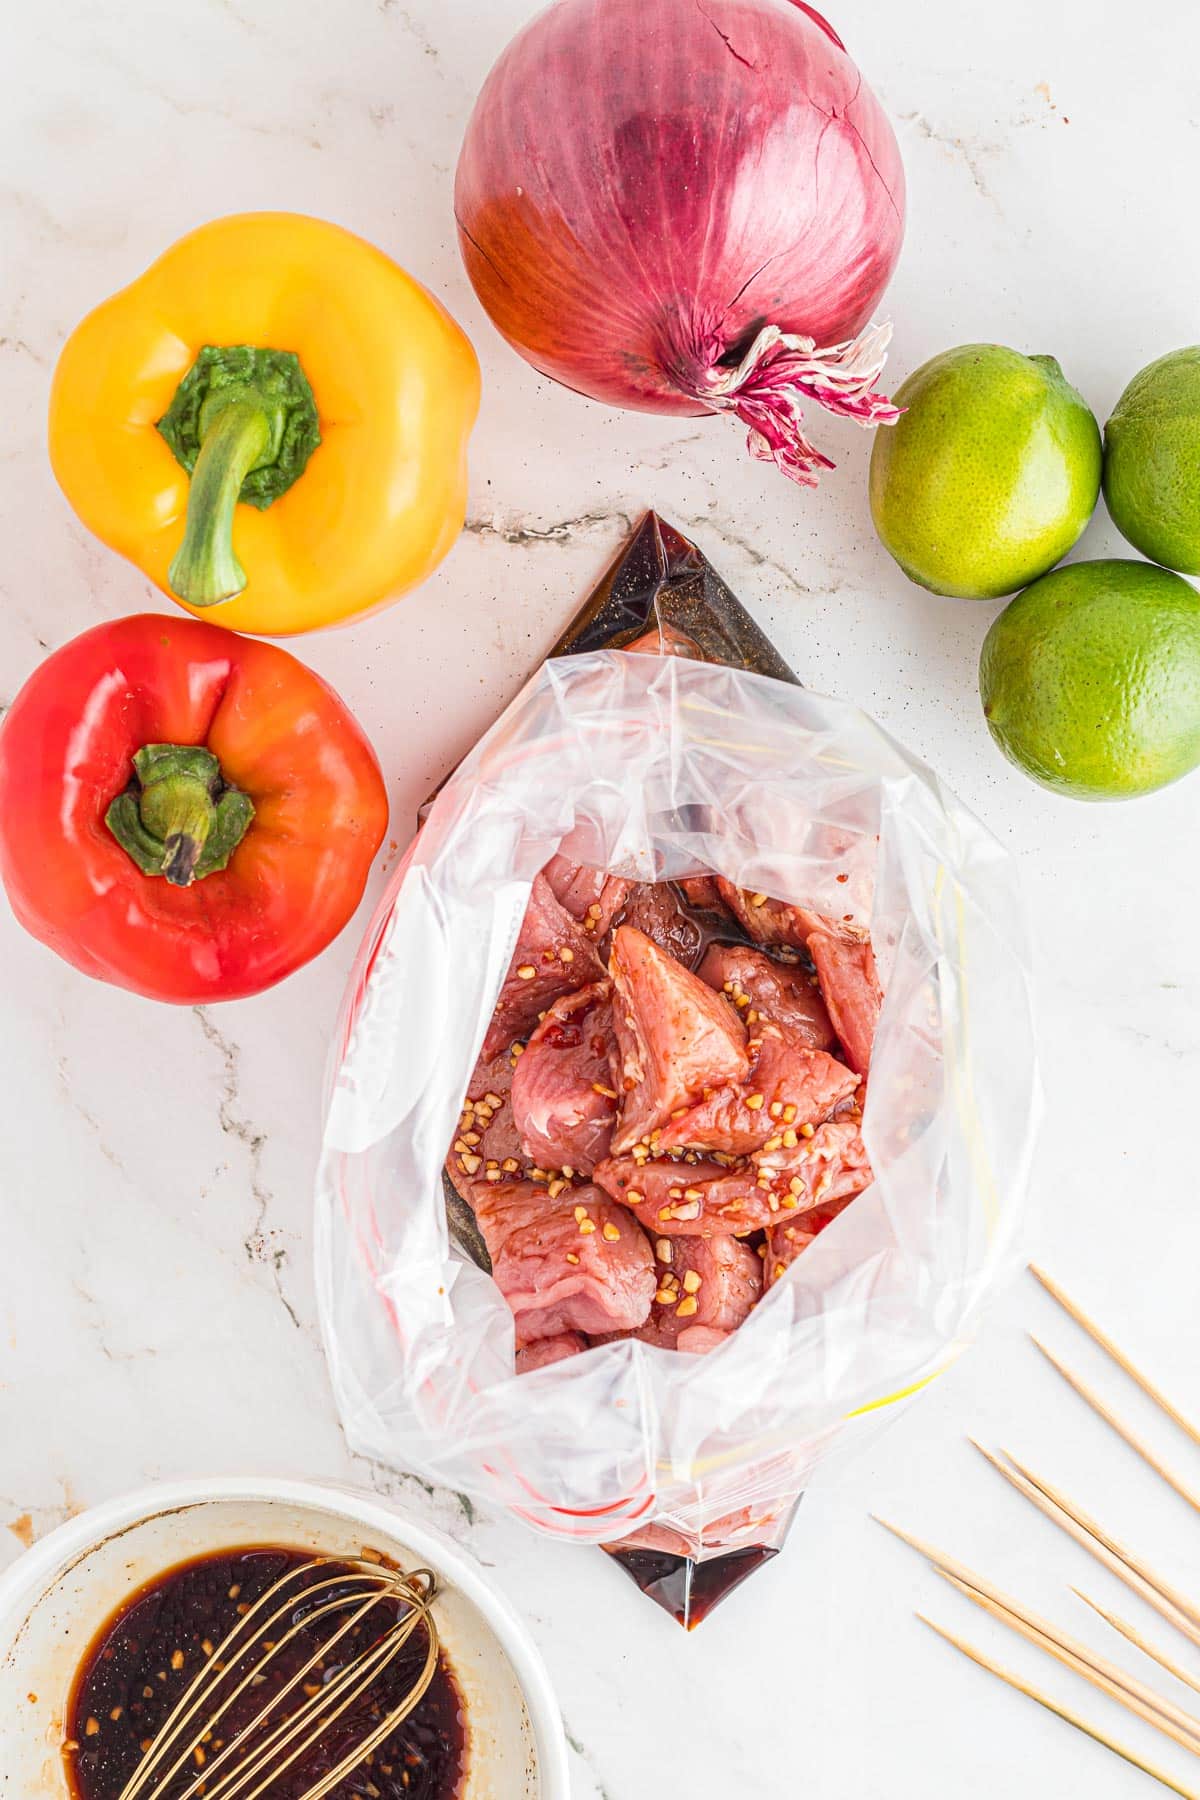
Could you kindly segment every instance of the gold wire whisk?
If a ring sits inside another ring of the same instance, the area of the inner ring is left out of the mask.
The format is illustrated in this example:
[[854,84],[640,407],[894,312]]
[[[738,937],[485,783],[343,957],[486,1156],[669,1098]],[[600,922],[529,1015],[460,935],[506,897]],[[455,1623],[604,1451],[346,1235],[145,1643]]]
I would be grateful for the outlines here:
[[[119,1800],[233,1800],[261,1800],[289,1770],[304,1763],[336,1727],[354,1723],[347,1715],[380,1684],[418,1628],[425,1633],[425,1657],[413,1681],[371,1719],[369,1726],[297,1800],[322,1800],[381,1745],[422,1700],[438,1668],[439,1640],[431,1609],[437,1582],[430,1570],[401,1571],[367,1560],[318,1557],[287,1571],[248,1609],[204,1663],[149,1746]],[[380,1606],[400,1602],[404,1608],[380,1627],[379,1635],[323,1681],[311,1680],[343,1640],[354,1635]],[[233,1724],[234,1708],[267,1682],[273,1665],[281,1678],[261,1707],[242,1724]],[[292,1671],[287,1660],[299,1645],[299,1662]],[[332,1621],[326,1635],[312,1630],[326,1619]],[[188,1786],[179,1786],[189,1766],[194,1772]],[[221,1729],[227,1720],[232,1734],[224,1741]]]

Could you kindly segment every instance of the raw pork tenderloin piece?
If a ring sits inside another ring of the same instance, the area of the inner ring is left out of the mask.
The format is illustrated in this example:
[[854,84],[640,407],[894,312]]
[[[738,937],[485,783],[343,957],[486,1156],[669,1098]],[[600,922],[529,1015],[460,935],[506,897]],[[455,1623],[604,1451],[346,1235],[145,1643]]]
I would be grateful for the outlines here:
[[750,1069],[745,1030],[732,1006],[635,927],[620,925],[614,933],[609,968],[615,987],[614,1024],[620,1055],[621,1115],[612,1148],[617,1155],[640,1142],[647,1142],[668,1123],[673,1113],[696,1103],[709,1090],[744,1080]]
[[608,1155],[617,1111],[617,1047],[612,1024],[612,985],[605,979],[555,1000],[519,1057],[512,1077],[513,1119],[526,1159],[537,1168],[590,1175],[595,1165]]
[[532,882],[530,899],[518,936],[517,946],[501,989],[482,1049],[486,1059],[508,1049],[515,1040],[526,1037],[537,1024],[540,1016],[559,996],[601,978],[604,971],[592,939],[575,918],[560,904],[544,874],[538,873]]
[[503,1181],[476,1185],[472,1196],[477,1220],[493,1264],[493,1277],[515,1316],[517,1348],[575,1331],[590,1335],[635,1329],[646,1321],[656,1288],[653,1253],[646,1236],[630,1213],[595,1186],[572,1187],[566,1182]]

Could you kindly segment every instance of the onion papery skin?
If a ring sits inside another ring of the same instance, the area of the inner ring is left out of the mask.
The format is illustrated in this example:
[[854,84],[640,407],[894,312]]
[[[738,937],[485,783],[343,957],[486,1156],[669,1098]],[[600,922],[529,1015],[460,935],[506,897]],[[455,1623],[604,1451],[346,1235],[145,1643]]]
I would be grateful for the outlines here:
[[840,346],[866,326],[895,266],[904,233],[904,176],[895,135],[875,96],[827,23],[797,0],[559,0],[513,39],[485,82],[469,124],[457,171],[455,200],[463,258],[479,298],[500,332],[536,369],[576,391],[616,406],[684,416],[714,410],[706,396],[767,324],[820,345]]

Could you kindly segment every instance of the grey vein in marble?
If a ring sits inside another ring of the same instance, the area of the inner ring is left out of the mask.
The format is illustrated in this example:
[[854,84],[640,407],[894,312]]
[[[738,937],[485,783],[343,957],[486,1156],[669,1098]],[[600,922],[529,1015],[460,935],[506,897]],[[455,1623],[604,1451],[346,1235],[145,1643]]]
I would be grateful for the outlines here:
[[1005,142],[963,136],[938,128],[920,111],[899,115],[903,121],[912,126],[919,136],[941,147],[963,162],[979,195],[1001,212],[1000,204],[985,174],[984,159],[1000,157],[1009,148]]
[[[123,1176],[127,1176],[128,1172],[118,1154],[106,1140],[101,1122],[75,1095],[71,1083],[69,1058],[64,1051],[56,1055],[55,1064],[60,1093],[66,1102],[93,1135],[100,1153],[111,1166]],[[61,1029],[66,1030],[65,1022],[60,1015],[59,1024]],[[0,717],[6,709],[0,705]]]
[[425,29],[409,9],[399,5],[397,0],[379,0],[379,10],[386,16],[394,17],[413,39],[425,57],[432,61],[439,78],[445,80],[445,70],[441,62],[438,48]]
[[102,1356],[110,1363],[129,1363],[154,1358],[159,1354],[155,1345],[147,1345],[134,1349],[117,1349],[111,1342],[108,1333],[108,1320],[103,1304],[80,1279],[74,1277],[71,1286],[85,1306],[87,1326]]
[[368,1458],[352,1453],[353,1462],[375,1492],[382,1497],[394,1501],[401,1501],[409,1497],[414,1487],[434,1503],[435,1521],[450,1535],[464,1542],[466,1531],[477,1524],[479,1516],[473,1501],[469,1496],[456,1490],[432,1483],[413,1471],[396,1469]]
[[617,524],[627,533],[632,530],[631,514],[620,510],[593,510],[542,527],[515,520],[510,524],[503,523],[503,509],[497,509],[491,516],[468,518],[464,528],[467,533],[477,536],[494,537],[513,545],[565,542],[578,532],[605,525]]
[[0,336],[0,352],[8,353],[28,358],[40,367],[44,368],[49,366],[49,358],[37,350],[22,337]]
[[262,1179],[262,1166],[267,1137],[239,1112],[240,1051],[237,1045],[223,1035],[212,1020],[207,1007],[196,1006],[192,1009],[207,1043],[219,1052],[223,1067],[223,1085],[218,1114],[221,1130],[244,1147],[248,1155],[250,1192],[256,1208],[253,1223],[243,1242],[248,1259],[269,1269],[277,1297],[295,1328],[302,1331],[301,1320],[283,1288],[282,1270],[289,1253],[283,1244],[272,1247],[266,1221],[273,1196]]
[[564,1733],[570,1751],[585,1764],[594,1789],[594,1800],[615,1800],[613,1793],[604,1783],[597,1774],[593,1754],[581,1739],[577,1736],[564,1716],[563,1723]]

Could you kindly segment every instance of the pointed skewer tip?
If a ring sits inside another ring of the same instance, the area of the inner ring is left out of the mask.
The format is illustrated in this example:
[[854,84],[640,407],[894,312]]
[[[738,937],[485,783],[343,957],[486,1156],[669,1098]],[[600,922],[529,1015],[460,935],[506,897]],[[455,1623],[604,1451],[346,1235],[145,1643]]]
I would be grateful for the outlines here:
[[877,1514],[870,1514],[872,1520],[898,1539],[932,1561],[937,1553],[921,1540],[894,1523]]
[[967,1440],[989,1463],[1005,1472],[1001,1457],[1008,1453],[1002,1452],[998,1453],[990,1449],[980,1440],[968,1433]]
[[1030,1331],[1028,1335],[1033,1344],[1058,1372],[1064,1376],[1072,1385],[1083,1385],[1079,1381],[1066,1366],[1057,1354],[1034,1332]]

